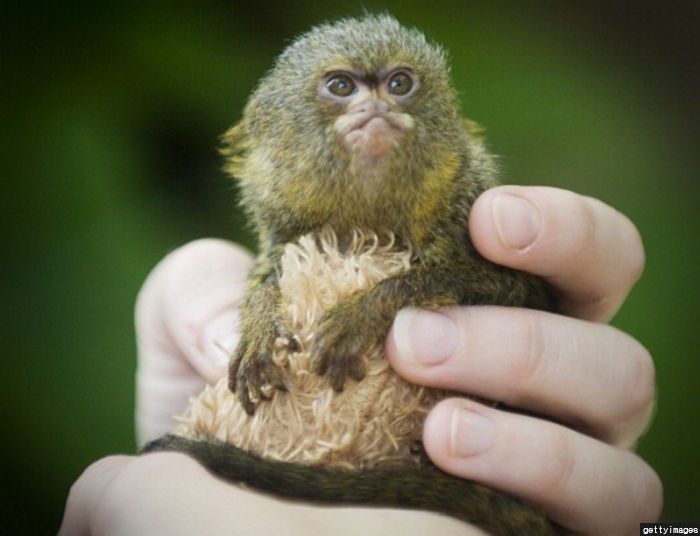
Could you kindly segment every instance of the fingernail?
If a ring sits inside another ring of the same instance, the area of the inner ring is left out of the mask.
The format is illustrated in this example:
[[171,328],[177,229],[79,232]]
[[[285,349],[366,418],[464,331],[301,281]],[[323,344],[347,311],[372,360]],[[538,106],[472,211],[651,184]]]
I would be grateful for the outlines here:
[[395,319],[393,329],[394,342],[400,358],[420,366],[433,366],[444,362],[453,354],[457,344],[458,336],[457,329],[453,321],[448,317],[440,313],[416,308],[405,308],[398,313]]
[[239,337],[237,328],[239,321],[238,309],[232,309],[224,312],[209,322],[205,328],[202,335],[202,345],[204,353],[216,366],[221,367],[227,366],[230,358],[238,343]]
[[496,433],[496,428],[494,423],[489,419],[481,415],[462,407],[456,407],[453,411],[451,420],[450,439],[450,451],[453,456],[458,457],[469,457],[481,454],[489,449],[492,445],[494,441]]
[[492,206],[492,215],[495,228],[503,247],[507,249],[524,249],[534,243],[539,234],[541,226],[541,217],[538,208],[525,198],[510,194],[501,193],[494,198]]

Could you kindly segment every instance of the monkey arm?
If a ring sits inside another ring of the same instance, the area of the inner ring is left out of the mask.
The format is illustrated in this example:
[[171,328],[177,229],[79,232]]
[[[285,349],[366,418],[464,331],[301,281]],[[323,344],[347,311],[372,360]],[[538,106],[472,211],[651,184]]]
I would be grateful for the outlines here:
[[260,255],[250,274],[250,286],[247,297],[240,311],[240,330],[241,338],[229,366],[229,388],[236,393],[246,411],[252,415],[257,400],[268,399],[270,394],[265,390],[271,388],[285,390],[283,376],[271,359],[276,341],[280,338],[286,338],[289,345],[294,343],[283,322],[284,314],[280,301],[280,295],[277,277],[277,269],[283,248],[275,247]]
[[435,251],[429,251],[404,272],[380,282],[372,288],[354,295],[336,305],[321,318],[316,336],[314,354],[314,368],[318,374],[328,374],[331,385],[340,392],[349,377],[358,381],[364,377],[364,363],[362,357],[372,344],[381,343],[399,310],[406,306],[431,307],[459,304],[488,304],[524,306],[543,309],[553,309],[550,293],[540,280],[523,273],[505,269],[467,251],[464,246],[448,249],[438,243]]

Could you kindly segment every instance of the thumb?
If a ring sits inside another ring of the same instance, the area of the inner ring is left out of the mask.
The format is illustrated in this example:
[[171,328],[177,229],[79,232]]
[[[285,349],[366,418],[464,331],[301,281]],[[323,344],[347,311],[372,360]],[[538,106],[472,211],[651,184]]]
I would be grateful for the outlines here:
[[185,409],[188,398],[201,390],[207,382],[215,382],[226,374],[228,360],[238,341],[238,308],[245,291],[245,278],[252,261],[250,255],[240,247],[222,240],[202,239],[190,243],[172,252],[157,265],[146,280],[138,296],[135,310],[138,357],[136,415],[137,440],[140,445],[169,431],[172,427],[172,415],[180,413]]

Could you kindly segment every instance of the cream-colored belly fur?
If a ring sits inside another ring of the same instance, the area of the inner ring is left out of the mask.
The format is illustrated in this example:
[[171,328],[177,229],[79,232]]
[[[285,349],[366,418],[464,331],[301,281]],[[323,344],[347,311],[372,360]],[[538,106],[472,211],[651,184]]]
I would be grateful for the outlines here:
[[289,327],[299,342],[300,352],[291,352],[281,340],[275,353],[275,363],[285,369],[288,392],[274,392],[272,400],[260,402],[253,416],[248,416],[227,386],[226,377],[191,400],[186,413],[178,419],[177,434],[192,438],[221,440],[262,455],[290,462],[357,468],[410,466],[419,463],[414,448],[421,439],[422,424],[427,411],[445,393],[408,384],[394,373],[384,357],[383,346],[377,345],[366,353],[367,375],[361,382],[349,381],[342,393],[335,393],[324,378],[312,373],[310,349],[317,323],[323,313],[340,300],[408,268],[412,252],[396,247],[391,236],[378,236],[373,233],[355,233],[352,244],[340,252],[334,233],[324,230],[317,234],[304,235],[296,244],[287,245],[281,264],[280,289],[287,308]]

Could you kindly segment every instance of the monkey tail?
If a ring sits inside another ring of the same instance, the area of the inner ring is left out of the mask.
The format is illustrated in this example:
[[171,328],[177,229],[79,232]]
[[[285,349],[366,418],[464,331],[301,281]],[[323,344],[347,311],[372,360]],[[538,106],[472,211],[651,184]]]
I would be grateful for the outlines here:
[[174,435],[166,435],[149,443],[142,449],[142,453],[162,451],[177,451],[189,454],[215,475],[231,482],[244,484],[255,489],[289,499],[318,503],[394,507],[434,511],[452,516],[475,525],[491,534],[499,536],[542,536],[555,534],[553,527],[541,512],[515,499],[479,484],[450,475],[436,468],[369,470],[354,471],[335,468],[301,465],[265,458],[223,442],[193,440]]

